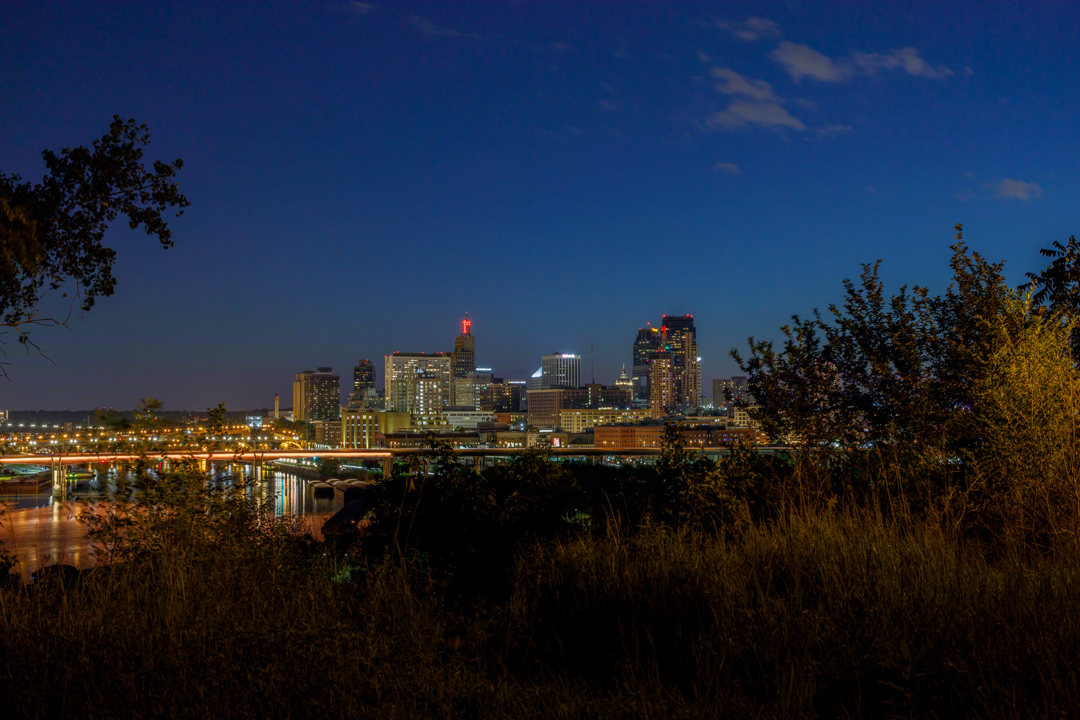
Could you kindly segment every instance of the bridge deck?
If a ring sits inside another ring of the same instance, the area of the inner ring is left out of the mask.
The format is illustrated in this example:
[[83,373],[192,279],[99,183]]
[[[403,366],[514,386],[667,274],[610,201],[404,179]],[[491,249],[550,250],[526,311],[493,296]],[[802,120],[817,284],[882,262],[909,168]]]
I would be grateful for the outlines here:
[[[124,462],[140,459],[163,460],[223,461],[248,463],[282,459],[320,458],[385,459],[420,454],[430,454],[432,450],[417,448],[395,449],[279,450],[191,452],[91,453],[36,455],[0,456],[0,465],[21,464],[45,465]],[[622,449],[617,450],[590,448],[553,448],[550,453],[556,457],[637,456],[659,456],[662,450],[654,448]],[[454,454],[463,457],[511,457],[528,452],[522,449],[496,448],[466,448],[453,450]],[[698,448],[708,454],[726,451],[726,447]]]

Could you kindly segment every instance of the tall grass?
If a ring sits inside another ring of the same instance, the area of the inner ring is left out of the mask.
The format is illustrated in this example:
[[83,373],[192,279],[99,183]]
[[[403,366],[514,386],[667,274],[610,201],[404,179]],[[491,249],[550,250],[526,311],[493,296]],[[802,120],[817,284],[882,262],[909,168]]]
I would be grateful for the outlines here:
[[[234,491],[216,491],[186,473],[140,489],[138,503],[117,500],[93,527],[110,561],[77,577],[46,573],[29,587],[13,581],[0,590],[0,675],[8,714],[32,717],[514,717],[1067,717],[1080,712],[1080,689],[1073,669],[1080,658],[1080,569],[1068,552],[1013,552],[952,521],[938,495],[916,491],[943,481],[904,477],[898,461],[880,456],[773,465],[735,456],[714,469],[699,464],[664,468],[716,514],[690,516],[685,496],[663,514],[651,469],[627,476],[589,468],[558,469],[523,496],[514,486],[551,470],[536,458],[491,476],[494,497],[481,493],[488,481],[473,477],[468,496],[485,500],[467,538],[442,555],[426,546],[367,541],[337,556],[294,522]],[[596,496],[588,516],[565,516],[556,532],[539,490],[570,472],[581,497]],[[435,518],[433,509],[395,485],[394,500],[412,522]],[[426,492],[442,500],[470,478],[446,467]],[[498,552],[477,552],[485,533],[513,546]],[[878,490],[855,494],[855,476]],[[458,497],[452,512],[467,513],[469,505]],[[486,567],[493,579],[476,583]]]

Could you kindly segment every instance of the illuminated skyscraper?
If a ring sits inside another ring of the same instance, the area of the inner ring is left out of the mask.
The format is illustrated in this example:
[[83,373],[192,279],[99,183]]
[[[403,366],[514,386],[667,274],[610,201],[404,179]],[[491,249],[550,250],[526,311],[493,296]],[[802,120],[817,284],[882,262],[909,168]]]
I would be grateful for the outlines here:
[[649,374],[648,365],[648,354],[660,348],[660,330],[648,325],[644,328],[640,328],[633,346],[633,362],[632,369],[633,399],[640,401],[648,399],[647,383]]
[[353,408],[360,408],[369,406],[370,402],[375,396],[375,385],[376,373],[373,361],[366,359],[361,361],[354,367],[353,382],[353,389],[349,396],[349,406]]
[[560,388],[578,388],[580,384],[580,356],[571,354],[555,354],[542,356],[541,377],[541,389]]
[[657,350],[649,354],[648,358],[649,378],[648,376],[649,410],[650,417],[659,418],[671,414],[676,411],[678,392],[677,374],[675,368],[675,354],[669,351]]
[[442,412],[448,405],[451,382],[451,355],[442,352],[433,354],[396,352],[385,358],[384,380],[385,386],[385,407],[386,411],[418,413]]
[[[663,350],[672,354],[675,379],[675,405],[682,411],[699,407],[701,391],[701,372],[696,339],[696,331],[692,315],[678,316],[670,316],[664,315],[661,330],[661,345]],[[650,408],[652,395],[650,392]]]
[[455,338],[454,349],[451,355],[450,405],[456,405],[461,404],[456,397],[456,388],[459,384],[454,381],[467,379],[470,373],[475,372],[475,340],[471,332],[471,323],[466,312],[462,323],[462,333]]
[[340,378],[332,373],[332,368],[322,367],[315,371],[305,371],[298,373],[293,384],[293,404],[294,420],[313,422],[318,421],[337,421],[340,416]]

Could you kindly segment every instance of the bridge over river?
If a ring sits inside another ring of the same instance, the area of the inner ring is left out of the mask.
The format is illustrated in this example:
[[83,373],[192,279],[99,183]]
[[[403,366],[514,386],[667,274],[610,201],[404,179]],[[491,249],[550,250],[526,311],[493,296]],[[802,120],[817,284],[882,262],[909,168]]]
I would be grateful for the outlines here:
[[[170,462],[193,461],[209,465],[214,463],[247,464],[252,466],[252,477],[256,483],[262,483],[264,463],[277,460],[338,458],[343,459],[380,461],[384,475],[389,476],[395,460],[413,455],[431,456],[432,450],[425,448],[388,448],[384,449],[329,449],[217,451],[183,451],[107,453],[83,453],[0,456],[0,467],[7,465],[34,465],[47,467],[52,475],[53,494],[63,495],[66,489],[66,467],[74,465],[114,465],[118,463],[145,460]],[[657,448],[606,449],[602,448],[551,448],[549,452],[553,458],[592,460],[627,457],[659,457],[663,451]],[[522,448],[462,448],[451,450],[455,456],[474,459],[475,466],[481,470],[488,458],[512,458],[530,451]],[[729,446],[689,448],[714,459],[729,452]],[[788,449],[776,447],[759,447],[757,451],[769,453]]]
[[[432,450],[423,448],[394,448],[390,449],[337,449],[214,451],[186,451],[106,453],[82,453],[0,456],[0,465],[34,465],[47,467],[51,472],[54,492],[62,493],[66,485],[66,467],[76,465],[111,465],[139,460],[174,462],[192,461],[208,464],[215,463],[250,464],[255,482],[261,482],[264,463],[286,459],[315,459],[334,458],[356,460],[375,460],[381,462],[384,474],[389,475],[395,460],[414,455],[431,455]],[[554,458],[595,460],[613,457],[658,457],[662,451],[656,448],[621,449],[617,450],[589,448],[554,448],[549,451]],[[461,448],[452,451],[455,456],[473,459],[477,467],[482,467],[488,458],[510,458],[524,454],[529,450],[515,448]],[[711,456],[728,452],[726,447],[697,449]]]

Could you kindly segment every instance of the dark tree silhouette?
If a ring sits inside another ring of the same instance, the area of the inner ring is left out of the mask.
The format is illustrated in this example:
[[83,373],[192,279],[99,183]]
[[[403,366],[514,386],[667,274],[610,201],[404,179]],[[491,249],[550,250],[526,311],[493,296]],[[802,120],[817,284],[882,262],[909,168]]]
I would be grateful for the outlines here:
[[[90,310],[98,296],[112,296],[116,282],[111,270],[117,253],[102,243],[110,223],[124,215],[131,230],[142,226],[147,234],[157,237],[164,249],[172,246],[171,233],[163,214],[174,208],[178,217],[189,204],[174,178],[184,162],[153,162],[151,169],[143,165],[143,147],[151,142],[147,126],[115,116],[108,132],[88,147],[65,148],[57,154],[47,149],[42,153],[48,172],[39,184],[26,183],[17,175],[0,173],[0,327],[13,331],[24,348],[38,348],[29,335],[34,327],[65,325],[69,318],[42,316],[41,303],[48,292],[63,290],[62,297],[71,297],[72,310],[77,300],[82,312]],[[4,364],[0,362],[0,373],[7,375]]]

